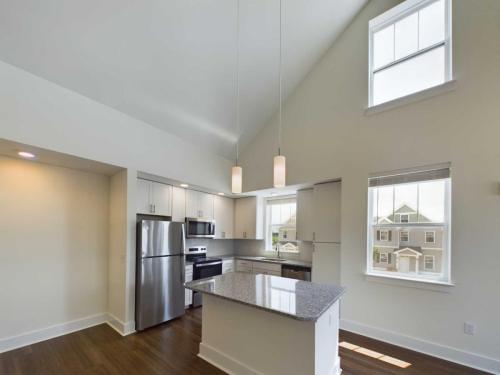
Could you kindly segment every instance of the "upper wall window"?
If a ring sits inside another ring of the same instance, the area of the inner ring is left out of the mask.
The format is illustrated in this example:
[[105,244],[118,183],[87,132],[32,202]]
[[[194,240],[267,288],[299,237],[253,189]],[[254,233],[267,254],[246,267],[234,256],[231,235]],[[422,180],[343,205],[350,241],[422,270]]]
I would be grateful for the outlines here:
[[452,79],[451,54],[451,0],[407,0],[369,22],[369,107],[373,106],[412,94],[444,83]]

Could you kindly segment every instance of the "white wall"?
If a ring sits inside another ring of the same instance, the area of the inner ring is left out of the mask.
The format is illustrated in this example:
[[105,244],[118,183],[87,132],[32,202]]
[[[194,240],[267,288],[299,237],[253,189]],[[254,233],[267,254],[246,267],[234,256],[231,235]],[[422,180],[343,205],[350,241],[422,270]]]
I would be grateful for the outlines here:
[[186,182],[218,191],[229,191],[231,161],[201,150],[179,138],[96,102],[83,96],[10,65],[0,61],[0,137],[18,142],[127,168],[132,168],[137,170]]
[[3,339],[107,312],[109,177],[65,168],[0,157],[0,302],[0,352]]
[[[287,157],[288,185],[331,178],[342,178],[342,246],[341,255],[342,283],[349,288],[342,304],[342,319],[382,330],[387,330],[461,350],[465,359],[467,351],[500,360],[500,300],[499,296],[500,232],[499,148],[500,88],[500,2],[496,0],[469,1],[457,0],[453,2],[453,35],[454,75],[458,81],[456,90],[434,98],[370,116],[363,115],[367,100],[368,21],[398,2],[389,0],[374,0],[369,3],[285,103],[282,153]],[[452,275],[456,285],[447,293],[377,283],[365,280],[366,246],[367,182],[369,173],[433,164],[448,161],[452,163]],[[272,158],[276,151],[276,120],[268,126],[242,155],[245,190],[250,191],[269,187],[272,183]],[[474,336],[465,335],[462,328],[465,321],[475,322],[478,330]],[[500,372],[500,362],[494,362],[497,368]]]

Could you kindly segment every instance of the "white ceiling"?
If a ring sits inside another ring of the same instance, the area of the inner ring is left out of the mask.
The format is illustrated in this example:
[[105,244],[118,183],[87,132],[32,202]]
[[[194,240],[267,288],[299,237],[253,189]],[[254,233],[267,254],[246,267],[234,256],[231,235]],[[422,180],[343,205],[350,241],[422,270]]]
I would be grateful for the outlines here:
[[[234,157],[234,145],[237,138],[235,122],[236,31],[236,0],[0,0],[0,59],[181,137],[226,157]],[[245,144],[254,137],[276,111],[278,106],[279,0],[240,0],[241,50],[240,84],[241,88],[241,143]],[[285,94],[290,92],[318,60],[368,0],[283,0],[284,86]]]

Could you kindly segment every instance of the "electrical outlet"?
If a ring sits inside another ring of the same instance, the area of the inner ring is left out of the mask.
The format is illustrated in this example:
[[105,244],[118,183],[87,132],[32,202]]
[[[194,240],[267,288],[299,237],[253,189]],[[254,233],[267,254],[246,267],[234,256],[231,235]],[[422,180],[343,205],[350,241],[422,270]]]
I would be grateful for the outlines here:
[[476,327],[474,323],[469,322],[465,322],[464,325],[464,333],[470,335],[474,335],[476,330]]

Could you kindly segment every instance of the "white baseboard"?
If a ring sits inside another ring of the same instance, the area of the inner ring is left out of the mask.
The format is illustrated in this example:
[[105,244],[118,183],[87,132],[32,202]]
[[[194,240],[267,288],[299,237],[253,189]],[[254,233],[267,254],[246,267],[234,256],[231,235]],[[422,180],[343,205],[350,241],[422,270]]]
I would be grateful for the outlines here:
[[400,334],[395,332],[369,326],[348,320],[341,319],[340,324],[341,329],[386,342],[412,350],[453,362],[477,369],[489,372],[496,374],[500,374],[500,360],[461,350],[443,345],[420,339]]
[[102,313],[56,325],[28,332],[14,336],[0,339],[0,353],[1,353],[32,344],[67,334],[107,322],[108,317],[108,313]]
[[107,324],[121,335],[126,336],[135,332],[135,323],[134,321],[130,321],[126,323],[119,319],[117,317],[110,313],[106,314],[108,315]]
[[214,366],[231,375],[260,375],[260,373],[235,359],[202,342],[200,344],[200,351],[198,356]]

